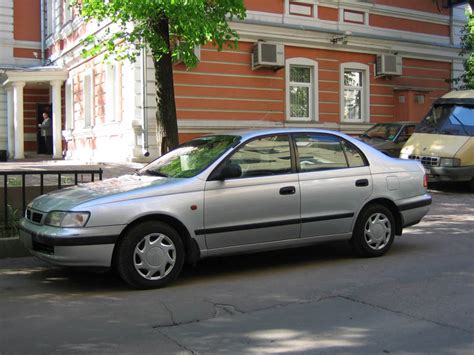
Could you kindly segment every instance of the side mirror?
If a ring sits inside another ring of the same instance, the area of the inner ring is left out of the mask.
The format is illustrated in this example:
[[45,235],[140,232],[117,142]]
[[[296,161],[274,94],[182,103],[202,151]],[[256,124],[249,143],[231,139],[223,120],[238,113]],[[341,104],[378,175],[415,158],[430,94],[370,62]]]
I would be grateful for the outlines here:
[[227,179],[237,178],[241,176],[242,175],[242,171],[239,165],[233,164],[229,164],[231,165],[226,165],[214,171],[210,176],[208,180],[211,181],[223,181]]
[[220,180],[224,180],[228,179],[237,178],[241,176],[242,175],[242,171],[240,166],[235,164],[229,164],[231,165],[227,165],[223,168],[219,177]]

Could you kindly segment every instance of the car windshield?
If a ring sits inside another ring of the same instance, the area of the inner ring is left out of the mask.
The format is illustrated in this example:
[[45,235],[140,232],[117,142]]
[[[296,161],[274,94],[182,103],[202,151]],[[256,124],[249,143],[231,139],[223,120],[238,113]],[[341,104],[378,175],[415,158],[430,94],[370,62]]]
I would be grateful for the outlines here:
[[203,137],[189,141],[157,159],[142,169],[138,171],[138,175],[148,175],[177,178],[187,178],[195,176],[204,170],[233,145],[240,141],[240,137],[231,135],[216,135]]
[[415,132],[419,133],[438,134],[465,136],[474,136],[474,106],[448,105],[437,105],[432,108],[428,114],[417,126]]
[[400,130],[402,126],[401,124],[377,124],[362,134],[362,136],[370,138],[377,138],[385,140],[391,140],[395,139],[396,136]]

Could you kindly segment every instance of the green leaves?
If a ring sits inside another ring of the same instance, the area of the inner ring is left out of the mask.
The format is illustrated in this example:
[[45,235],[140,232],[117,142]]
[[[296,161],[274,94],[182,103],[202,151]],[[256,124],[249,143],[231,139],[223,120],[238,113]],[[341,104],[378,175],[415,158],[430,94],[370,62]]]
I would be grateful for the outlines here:
[[467,7],[466,16],[468,21],[462,31],[461,36],[461,48],[460,56],[465,56],[464,65],[464,73],[460,77],[453,80],[454,83],[459,85],[461,89],[474,89],[474,15],[471,8]]
[[[236,32],[230,28],[228,21],[232,19],[244,20],[245,16],[245,8],[242,0],[86,0],[73,0],[72,4],[80,9],[81,14],[86,21],[111,22],[110,28],[84,40],[86,47],[82,54],[86,56],[94,56],[104,51],[107,56],[119,60],[128,59],[134,61],[139,54],[145,42],[157,60],[164,54],[171,53],[172,57],[183,61],[187,67],[194,67],[198,60],[194,53],[194,47],[212,42],[220,51],[224,46],[235,47],[239,38]],[[169,26],[170,44],[157,30],[157,25],[162,18],[168,19]]]

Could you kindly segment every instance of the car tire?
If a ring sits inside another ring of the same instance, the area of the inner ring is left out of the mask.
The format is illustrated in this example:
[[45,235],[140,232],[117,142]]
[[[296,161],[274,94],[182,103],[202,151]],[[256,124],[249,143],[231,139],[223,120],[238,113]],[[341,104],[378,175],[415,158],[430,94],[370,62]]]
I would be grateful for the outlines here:
[[121,278],[132,287],[141,289],[154,288],[159,288],[167,285],[176,279],[181,271],[185,259],[183,242],[177,231],[169,225],[162,222],[154,221],[144,222],[132,227],[119,242],[117,246],[117,251],[116,268]]
[[382,205],[374,204],[368,206],[362,210],[356,222],[351,240],[351,244],[355,253],[360,256],[367,257],[376,257],[384,255],[390,248],[393,242],[395,234],[395,223],[394,218],[390,210]]

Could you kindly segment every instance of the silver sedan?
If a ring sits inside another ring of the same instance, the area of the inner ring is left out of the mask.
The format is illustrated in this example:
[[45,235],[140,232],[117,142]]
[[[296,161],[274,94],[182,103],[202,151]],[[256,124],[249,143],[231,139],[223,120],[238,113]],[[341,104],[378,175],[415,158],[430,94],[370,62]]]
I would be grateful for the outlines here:
[[129,285],[139,288],[162,287],[177,278],[185,262],[194,263],[202,258],[219,255],[279,249],[330,241],[348,240],[357,254],[366,257],[376,257],[387,253],[396,235],[401,235],[403,228],[418,223],[429,210],[431,198],[426,192],[425,171],[419,162],[391,158],[354,138],[338,132],[313,129],[275,129],[205,136],[191,141],[162,156],[134,174],[68,188],[38,197],[29,204],[25,216],[20,223],[20,237],[28,249],[39,258],[60,265],[113,267]]

